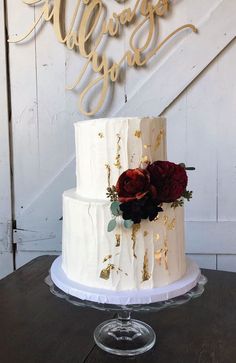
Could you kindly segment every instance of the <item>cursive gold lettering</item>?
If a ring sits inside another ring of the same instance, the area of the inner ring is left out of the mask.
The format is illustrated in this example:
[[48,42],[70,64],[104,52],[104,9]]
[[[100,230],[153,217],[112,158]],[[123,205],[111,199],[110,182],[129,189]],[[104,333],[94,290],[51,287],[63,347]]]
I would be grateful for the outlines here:
[[[82,113],[86,115],[91,116],[98,112],[104,104],[109,90],[109,83],[114,83],[118,81],[121,67],[126,64],[130,67],[143,67],[157,54],[160,49],[178,33],[186,29],[197,32],[196,26],[189,24],[185,24],[171,32],[170,34],[160,41],[158,40],[159,32],[159,26],[158,22],[160,18],[166,15],[169,10],[169,0],[158,0],[154,5],[152,0],[135,0],[133,7],[128,7],[124,8],[119,12],[114,12],[110,18],[104,18],[106,11],[106,7],[102,0],[76,0],[67,30],[64,26],[65,20],[65,0],[22,0],[24,4],[31,6],[37,6],[39,13],[29,28],[24,34],[10,37],[8,41],[15,43],[21,42],[31,35],[41,20],[45,23],[52,22],[54,32],[58,42],[65,44],[67,48],[71,50],[75,49],[86,60],[79,74],[75,80],[67,89],[72,90],[79,86],[88,71],[90,67],[97,76],[96,78],[88,79],[87,85],[80,91],[79,100],[79,108]],[[118,37],[120,33],[120,29],[132,23],[136,19],[137,23],[131,33],[129,40],[129,49],[126,50],[119,60],[108,61],[108,57],[106,53],[98,50],[104,36],[113,37]],[[99,93],[96,92],[98,99],[94,101],[90,110],[86,106],[86,102],[94,88],[100,87]],[[145,39],[138,46],[139,34],[145,32]],[[127,0],[115,0],[121,4],[125,4]],[[76,19],[80,19],[78,25]]]

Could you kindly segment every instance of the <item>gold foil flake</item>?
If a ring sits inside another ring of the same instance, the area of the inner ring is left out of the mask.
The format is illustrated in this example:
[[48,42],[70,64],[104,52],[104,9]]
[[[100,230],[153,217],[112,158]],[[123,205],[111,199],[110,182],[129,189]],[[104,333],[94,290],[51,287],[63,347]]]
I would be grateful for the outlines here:
[[99,132],[98,135],[101,139],[104,138],[104,134],[101,132]]
[[154,221],[158,221],[160,217],[158,216],[160,215],[157,215],[154,220]]
[[143,234],[145,238],[148,234],[148,231],[145,230]]
[[163,218],[164,225],[167,225],[169,219],[167,215],[164,215]]
[[164,129],[161,129],[156,139],[155,146],[155,150],[157,150],[160,146],[164,136]]
[[144,148],[146,149],[151,148],[151,145],[146,145],[145,143]]
[[100,274],[100,278],[107,280],[110,278],[110,274],[113,269],[114,271],[115,266],[113,264],[109,264],[107,267],[102,270]]
[[108,256],[104,257],[103,262],[104,263],[112,258],[112,255],[106,255]]
[[170,230],[174,230],[176,226],[176,220],[174,217],[171,222],[168,224],[167,229]]
[[137,232],[138,232],[140,228],[140,224],[135,224],[132,226],[132,230],[131,239],[133,242],[133,247],[132,245],[133,251],[133,255],[136,259],[137,257],[135,253],[136,240],[137,236]]
[[[100,272],[100,278],[107,280],[110,278],[111,271],[114,270],[118,274],[119,272],[123,273],[123,270],[119,267],[118,267],[111,263],[110,262],[109,260],[112,258],[112,255],[108,255],[103,259],[103,263],[109,261],[107,266]],[[118,252],[115,256],[119,255],[119,253]]]
[[134,134],[135,137],[140,138],[141,138],[141,130],[136,130]]
[[168,270],[168,244],[166,239],[164,242],[164,246],[156,251],[155,253],[155,257],[156,261],[159,263],[160,267],[162,263],[164,263],[165,269]]
[[107,170],[108,185],[109,188],[111,185],[111,168],[109,164],[105,164],[105,166]]
[[156,236],[156,240],[159,240],[160,238],[160,234],[157,233]]
[[151,276],[149,273],[148,268],[148,254],[146,250],[144,257],[143,266],[142,276],[142,280],[143,282],[149,280]]
[[116,247],[119,247],[120,246],[121,236],[120,234],[115,234],[116,242]]
[[122,165],[121,167],[120,156],[120,152],[121,148],[120,144],[121,138],[119,134],[115,135],[117,136],[117,148],[115,161],[114,166],[118,168],[119,169],[121,169]]
[[141,164],[145,164],[149,163],[149,161],[148,156],[143,156],[140,161]]

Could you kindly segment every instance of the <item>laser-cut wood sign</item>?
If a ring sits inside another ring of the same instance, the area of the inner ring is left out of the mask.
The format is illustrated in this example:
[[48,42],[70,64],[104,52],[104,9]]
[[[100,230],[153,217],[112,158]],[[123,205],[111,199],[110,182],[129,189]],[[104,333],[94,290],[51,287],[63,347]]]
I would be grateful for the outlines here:
[[[163,17],[169,12],[169,0],[136,0],[133,7],[123,7],[130,0],[109,0],[123,4],[121,12],[113,12],[112,16],[103,20],[104,14],[106,14],[106,6],[102,0],[76,0],[74,8],[68,28],[69,29],[65,29],[65,14],[66,0],[21,0],[26,4],[32,6],[37,5],[39,12],[35,19],[34,23],[30,25],[29,30],[24,34],[11,37],[8,42],[17,43],[22,41],[30,36],[40,22],[51,22],[57,39],[61,43],[66,45],[68,49],[77,51],[85,59],[85,63],[80,73],[73,83],[66,88],[70,90],[76,89],[85,78],[90,66],[97,77],[88,80],[88,83],[80,93],[79,98],[79,111],[85,115],[91,116],[97,113],[102,107],[106,99],[108,93],[110,82],[114,83],[118,81],[122,66],[125,64],[131,67],[144,67],[152,57],[156,55],[161,48],[172,38],[178,33],[187,28],[194,32],[198,32],[196,28],[193,24],[185,24],[175,30],[162,40],[153,46],[153,40],[158,37],[159,31],[157,18]],[[127,26],[132,23],[134,26],[129,39],[129,48],[118,61],[109,61],[107,54],[100,48],[105,37],[119,37],[121,28]],[[96,105],[90,110],[86,109],[86,99],[88,99],[95,87],[101,83],[101,88]],[[139,32],[146,32],[143,44],[139,47],[135,45]],[[78,16],[80,17],[79,24],[77,20]]]

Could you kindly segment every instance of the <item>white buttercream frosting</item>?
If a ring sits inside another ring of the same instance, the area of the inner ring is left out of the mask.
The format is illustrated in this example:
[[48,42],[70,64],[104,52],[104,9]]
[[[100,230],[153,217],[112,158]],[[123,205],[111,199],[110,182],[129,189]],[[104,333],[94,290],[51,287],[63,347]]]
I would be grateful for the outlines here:
[[[77,191],[80,196],[95,199],[105,199],[108,180],[106,165],[111,168],[111,185],[115,185],[120,174],[129,168],[133,169],[138,167],[142,158],[147,157],[149,161],[166,160],[166,124],[164,118],[127,118],[101,119],[77,122],[75,125],[76,158]],[[118,153],[119,153],[120,167],[115,166]]]
[[165,203],[157,221],[142,220],[136,231],[124,228],[122,220],[118,221],[118,225],[114,231],[108,233],[107,226],[111,218],[110,202],[106,197],[108,184],[115,185],[119,177],[123,171],[139,167],[140,162],[162,160],[166,160],[166,123],[164,118],[128,118],[106,119],[83,121],[75,124],[77,188],[63,193],[63,228],[62,267],[69,278],[84,285],[118,291],[125,290],[145,289],[164,286],[176,281],[184,275],[186,267],[184,241],[184,210],[181,206],[175,209]]
[[[80,197],[74,189],[64,193],[63,200],[63,212],[64,216],[63,227],[63,269],[69,278],[80,283],[88,286],[113,290],[129,290],[161,287],[179,279],[185,272],[184,234],[183,217],[183,208],[172,209],[168,203],[163,205],[164,212],[159,214],[159,220],[151,222],[144,220],[140,223],[140,228],[136,233],[136,243],[132,239],[132,229],[125,229],[122,224],[112,232],[107,232],[107,224],[111,218],[110,205],[109,201],[88,200]],[[107,281],[100,277],[101,271],[107,267],[109,263],[115,266],[110,273],[110,277]],[[146,256],[146,272],[150,277],[147,281],[143,281],[144,263],[145,254]],[[117,246],[116,234],[120,235],[120,246]],[[155,254],[162,258],[156,261]],[[165,248],[167,248],[166,259],[164,255]],[[103,262],[107,256],[111,256],[107,261]]]

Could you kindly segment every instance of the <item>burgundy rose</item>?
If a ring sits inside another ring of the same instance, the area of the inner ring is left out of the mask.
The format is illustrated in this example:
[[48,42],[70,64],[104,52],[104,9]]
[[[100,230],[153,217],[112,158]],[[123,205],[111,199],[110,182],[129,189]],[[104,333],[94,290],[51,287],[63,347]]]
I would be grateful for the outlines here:
[[158,192],[158,202],[160,203],[164,202],[168,203],[173,202],[180,198],[183,194],[186,189],[188,178],[185,170],[183,166],[171,162],[165,161],[157,161],[147,166],[147,170],[149,171],[151,184],[153,184]]
[[119,201],[123,203],[135,200],[139,200],[143,198],[150,190],[152,194],[155,194],[155,188],[150,185],[150,175],[148,171],[140,168],[135,169],[129,169],[121,174],[116,185],[116,190],[118,194]]

